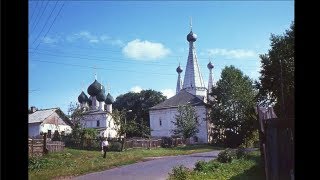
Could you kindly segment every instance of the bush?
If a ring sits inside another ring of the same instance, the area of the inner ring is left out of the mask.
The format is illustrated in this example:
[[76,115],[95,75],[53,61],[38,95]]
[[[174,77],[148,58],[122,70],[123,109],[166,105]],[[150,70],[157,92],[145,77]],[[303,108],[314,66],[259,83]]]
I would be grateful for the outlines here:
[[173,146],[173,138],[169,137],[162,137],[161,140],[162,138],[161,147],[165,148],[169,148]]
[[255,131],[253,131],[252,134],[251,134],[244,138],[244,143],[240,145],[243,147],[251,148],[255,147],[259,147],[259,131],[257,130]]
[[177,167],[175,167],[172,169],[172,173],[170,173],[170,179],[179,180],[183,180],[187,179],[188,169],[189,168],[184,167],[186,166],[181,165]]
[[234,151],[230,149],[227,149],[219,153],[217,160],[222,163],[227,163],[232,162],[232,161],[235,157],[236,155]]
[[247,154],[244,148],[238,148],[236,151],[236,158],[239,159],[245,157]]
[[61,137],[58,131],[56,130],[53,135],[52,140],[53,141],[60,141],[61,139]]
[[121,150],[122,144],[119,142],[110,142],[109,149],[111,151],[116,151],[120,152]]
[[195,170],[201,172],[208,172],[213,171],[221,166],[222,165],[218,162],[214,161],[208,162],[202,161],[198,161],[195,165],[194,171]]

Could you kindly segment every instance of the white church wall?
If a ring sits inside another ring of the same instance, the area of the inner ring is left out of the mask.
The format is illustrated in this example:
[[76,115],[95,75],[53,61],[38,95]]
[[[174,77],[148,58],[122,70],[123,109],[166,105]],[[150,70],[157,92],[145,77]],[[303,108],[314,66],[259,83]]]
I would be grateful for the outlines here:
[[56,130],[61,134],[61,133],[63,130],[65,134],[67,134],[71,133],[72,129],[69,125],[62,125],[50,124],[46,124],[42,123],[40,126],[40,132],[47,133],[49,129],[50,131],[51,129],[52,136],[53,134]]
[[[117,133],[115,128],[114,127],[114,121],[111,115],[106,113],[102,113],[104,114],[90,114],[83,117],[82,124],[83,124],[85,128],[104,128],[106,129],[102,132],[101,133],[102,136],[107,137],[117,137]],[[97,126],[97,121],[99,121],[99,126]]]
[[[173,121],[175,121],[175,116],[177,113],[177,108],[172,108],[168,109],[152,110],[150,112],[150,126],[152,130],[151,132],[151,136],[156,137],[169,136],[173,135],[172,130],[176,128],[172,122]],[[206,110],[204,106],[200,106],[196,107],[197,114],[199,118],[199,124],[200,122],[199,128],[199,132],[196,136],[199,138],[199,142],[203,143],[207,143],[208,142],[207,133],[208,133],[207,129],[206,114]],[[162,123],[161,127],[160,125],[160,119]]]

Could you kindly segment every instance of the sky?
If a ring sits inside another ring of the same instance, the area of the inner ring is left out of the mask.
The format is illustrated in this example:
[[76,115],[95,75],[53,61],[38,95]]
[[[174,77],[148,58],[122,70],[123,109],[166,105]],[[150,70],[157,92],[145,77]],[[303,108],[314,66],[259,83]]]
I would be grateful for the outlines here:
[[29,107],[34,106],[40,109],[58,107],[67,114],[70,103],[75,103],[82,90],[87,94],[87,88],[96,79],[104,85],[114,98],[129,91],[138,92],[144,89],[152,89],[161,92],[169,98],[175,94],[177,78],[176,68],[180,64],[185,71],[188,54],[188,42],[185,38],[190,31],[190,23],[192,18],[192,30],[198,37],[195,46],[202,75],[206,85],[208,81],[209,72],[207,65],[210,60],[214,65],[213,74],[214,83],[218,82],[223,67],[233,65],[255,81],[259,78],[260,64],[259,55],[267,53],[270,48],[270,34],[282,35],[294,20],[294,1],[196,1],[122,1],[118,2],[112,1],[29,1],[29,30],[28,34],[29,42]]

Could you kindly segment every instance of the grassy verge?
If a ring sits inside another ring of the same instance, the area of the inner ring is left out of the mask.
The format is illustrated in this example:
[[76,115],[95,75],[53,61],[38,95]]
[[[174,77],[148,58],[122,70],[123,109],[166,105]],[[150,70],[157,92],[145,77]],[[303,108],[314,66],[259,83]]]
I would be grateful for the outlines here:
[[260,157],[260,153],[257,151],[248,154],[245,158],[235,159],[230,163],[221,163],[216,160],[213,160],[206,164],[199,170],[194,170],[192,171],[181,168],[182,169],[176,168],[175,175],[170,175],[170,180],[188,179],[197,180],[213,180],[211,179],[220,180],[224,180],[228,179],[235,180],[265,180],[265,176],[261,164]]
[[51,153],[42,157],[38,158],[29,158],[29,179],[32,180],[53,179],[58,177],[71,176],[75,176],[92,172],[104,170],[123,165],[130,164],[143,160],[146,157],[154,157],[176,155],[181,155],[194,153],[199,152],[205,152],[213,150],[218,148],[212,146],[206,145],[195,145],[191,146],[168,148],[160,148],[148,150],[149,149],[133,149],[122,152],[107,152],[107,156],[106,159],[102,158],[101,151],[92,151],[72,149],[66,148],[63,152]]

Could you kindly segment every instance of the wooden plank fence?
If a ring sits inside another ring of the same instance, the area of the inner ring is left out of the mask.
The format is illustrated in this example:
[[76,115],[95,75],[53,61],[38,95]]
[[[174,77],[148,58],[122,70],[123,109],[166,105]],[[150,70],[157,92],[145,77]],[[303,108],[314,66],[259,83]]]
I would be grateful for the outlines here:
[[[162,139],[127,139],[124,145],[125,149],[138,148],[146,148],[148,149],[161,147]],[[173,143],[172,141],[173,146],[178,146],[186,144],[182,138],[172,138]]]
[[58,141],[47,141],[46,135],[45,133],[42,139],[33,139],[29,138],[28,141],[28,152],[29,156],[41,156],[49,152],[56,152],[63,151],[65,146],[64,142]]
[[266,111],[262,112],[260,107],[259,113],[260,133],[260,146],[261,156],[264,163],[265,170],[266,180],[294,180],[294,131],[293,125],[291,120],[285,120],[277,118],[275,115],[271,115],[274,113],[272,108],[270,108]]

